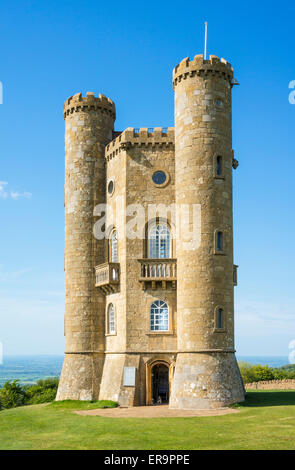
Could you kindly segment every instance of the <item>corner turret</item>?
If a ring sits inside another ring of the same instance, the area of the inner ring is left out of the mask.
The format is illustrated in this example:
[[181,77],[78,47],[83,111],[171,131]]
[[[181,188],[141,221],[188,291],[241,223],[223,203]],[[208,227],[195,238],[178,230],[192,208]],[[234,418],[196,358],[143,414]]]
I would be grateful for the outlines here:
[[71,399],[88,400],[98,399],[104,359],[105,327],[105,298],[95,287],[95,274],[94,267],[104,261],[104,240],[95,240],[93,233],[94,218],[93,212],[96,205],[105,202],[105,175],[104,154],[106,144],[112,140],[116,113],[113,101],[103,95],[96,96],[88,91],[85,98],[80,92],[66,100],[64,107],[64,115],[66,127],[65,140],[65,293],[66,297],[65,328],[66,345],[65,358],[57,395],[57,400]]

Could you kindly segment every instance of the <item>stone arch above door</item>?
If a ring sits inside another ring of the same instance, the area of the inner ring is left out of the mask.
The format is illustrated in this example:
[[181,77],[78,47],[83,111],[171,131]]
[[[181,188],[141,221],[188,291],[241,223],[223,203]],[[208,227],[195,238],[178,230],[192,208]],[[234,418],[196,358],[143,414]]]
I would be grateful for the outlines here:
[[152,370],[155,365],[161,365],[159,364],[165,365],[168,369],[169,391],[169,397],[171,392],[171,387],[174,374],[175,364],[175,360],[170,358],[164,358],[152,358],[148,361],[146,363],[146,405],[152,405]]

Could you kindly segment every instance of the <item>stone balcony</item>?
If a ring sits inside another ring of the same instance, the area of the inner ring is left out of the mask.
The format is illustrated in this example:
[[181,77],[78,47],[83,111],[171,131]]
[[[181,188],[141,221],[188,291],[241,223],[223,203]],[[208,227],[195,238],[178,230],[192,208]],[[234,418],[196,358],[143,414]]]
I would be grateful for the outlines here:
[[106,262],[95,267],[95,286],[99,288],[104,294],[108,294],[112,293],[117,292],[119,287],[120,281],[120,263]]
[[144,259],[139,259],[140,267],[140,273],[139,280],[142,284],[144,289],[150,287],[153,289],[160,288],[164,289],[168,288],[176,289],[177,273],[177,259],[154,259],[146,258]]

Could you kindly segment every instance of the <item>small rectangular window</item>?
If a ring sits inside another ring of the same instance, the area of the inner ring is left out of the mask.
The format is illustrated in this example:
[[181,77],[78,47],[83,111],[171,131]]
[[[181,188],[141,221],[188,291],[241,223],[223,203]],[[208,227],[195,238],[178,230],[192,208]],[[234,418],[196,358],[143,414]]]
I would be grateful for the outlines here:
[[111,262],[118,263],[118,247],[117,232],[115,231],[113,231],[111,237],[110,243],[111,253]]
[[222,158],[221,156],[217,156],[216,161],[216,175],[218,176],[222,176]]
[[217,312],[217,328],[219,329],[223,329],[223,311],[220,307]]
[[218,252],[223,251],[223,232],[219,231],[217,233],[216,246]]
[[110,304],[108,308],[108,334],[115,334],[115,312],[113,304]]

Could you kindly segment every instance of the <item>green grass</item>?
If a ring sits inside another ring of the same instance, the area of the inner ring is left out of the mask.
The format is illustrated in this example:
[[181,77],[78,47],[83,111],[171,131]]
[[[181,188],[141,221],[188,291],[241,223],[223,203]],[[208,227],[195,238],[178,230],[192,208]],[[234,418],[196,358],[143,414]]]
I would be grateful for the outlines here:
[[[295,391],[248,391],[246,402],[238,406],[239,413],[215,417],[167,418],[146,419],[142,418],[110,418],[95,416],[84,416],[73,414],[73,409],[97,408],[99,403],[63,402],[53,403],[46,405],[35,405],[0,411],[0,449],[104,449],[108,450],[131,449],[170,449],[174,450],[203,449],[295,449]],[[98,406],[107,406],[108,402],[103,404]]]
[[69,410],[67,409],[74,410],[86,410],[95,409],[114,408],[118,406],[118,404],[117,403],[110,400],[90,401],[69,400],[66,400],[62,401],[57,401],[52,402],[46,406],[48,406],[56,409]]

